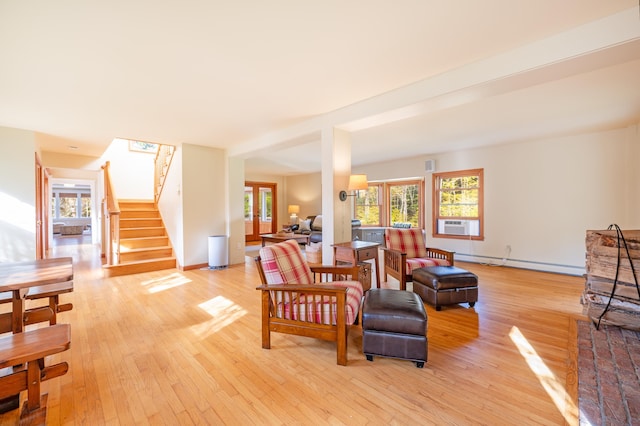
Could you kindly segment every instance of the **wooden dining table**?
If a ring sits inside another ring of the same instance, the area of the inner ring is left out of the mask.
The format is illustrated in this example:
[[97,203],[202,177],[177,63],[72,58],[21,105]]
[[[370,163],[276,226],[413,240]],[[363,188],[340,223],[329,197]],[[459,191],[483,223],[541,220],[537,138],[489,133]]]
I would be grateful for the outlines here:
[[0,263],[0,293],[7,292],[11,292],[11,301],[12,305],[11,320],[11,332],[16,333],[22,332],[24,328],[25,299],[27,296],[30,288],[52,286],[60,283],[71,282],[74,275],[72,257],[61,257],[59,258],[41,259],[28,261],[9,263]]

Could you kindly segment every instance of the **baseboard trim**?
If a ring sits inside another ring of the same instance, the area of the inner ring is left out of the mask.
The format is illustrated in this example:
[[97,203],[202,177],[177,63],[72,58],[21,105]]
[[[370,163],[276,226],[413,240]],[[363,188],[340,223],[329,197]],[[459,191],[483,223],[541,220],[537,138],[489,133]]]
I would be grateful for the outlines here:
[[465,261],[463,262],[486,264],[493,266],[503,266],[547,272],[558,273],[567,275],[580,276],[585,274],[585,266],[568,265],[518,259],[504,258],[489,256],[474,255],[455,252],[455,260]]

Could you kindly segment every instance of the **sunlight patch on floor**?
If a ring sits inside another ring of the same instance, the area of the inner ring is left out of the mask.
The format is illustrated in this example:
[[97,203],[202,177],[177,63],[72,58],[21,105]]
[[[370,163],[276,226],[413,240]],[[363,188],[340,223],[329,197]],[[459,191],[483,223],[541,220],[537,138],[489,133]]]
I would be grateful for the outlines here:
[[567,393],[564,387],[553,373],[547,366],[518,328],[513,326],[509,334],[510,337],[527,363],[532,372],[536,375],[541,384],[565,419],[567,423],[573,425],[578,424],[578,409]]
[[198,306],[210,315],[213,319],[193,326],[192,329],[196,335],[203,338],[220,330],[247,314],[246,310],[232,301],[222,296],[217,296],[198,305]]
[[179,286],[188,283],[192,281],[179,273],[175,272],[168,275],[150,280],[144,281],[141,284],[144,286],[148,286],[147,291],[150,293],[155,293]]

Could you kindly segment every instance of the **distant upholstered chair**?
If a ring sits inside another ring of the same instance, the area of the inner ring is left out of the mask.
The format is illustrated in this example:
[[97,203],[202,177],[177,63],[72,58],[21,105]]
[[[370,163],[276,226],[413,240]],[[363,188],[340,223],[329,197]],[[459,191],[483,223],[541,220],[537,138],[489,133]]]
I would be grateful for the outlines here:
[[[347,335],[350,327],[357,319],[363,293],[362,285],[357,280],[359,267],[347,266],[310,266],[305,260],[297,242],[292,239],[283,242],[263,247],[255,260],[263,285],[257,288],[262,291],[262,348],[269,349],[271,345],[270,335],[272,331],[336,341],[337,347],[337,363],[345,366],[347,362]],[[349,276],[351,280],[343,280]]]
[[385,279],[389,275],[397,279],[400,283],[400,290],[406,290],[406,283],[412,281],[412,271],[419,268],[430,266],[453,266],[454,262],[454,252],[435,248],[427,248],[425,242],[422,230],[417,228],[387,228],[385,231],[385,239],[386,247],[383,248],[384,254],[384,273]]

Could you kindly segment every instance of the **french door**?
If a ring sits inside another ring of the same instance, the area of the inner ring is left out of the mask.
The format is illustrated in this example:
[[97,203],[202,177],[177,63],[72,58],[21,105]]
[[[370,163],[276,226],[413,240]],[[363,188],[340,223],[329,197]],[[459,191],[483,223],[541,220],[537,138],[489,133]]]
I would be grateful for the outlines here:
[[252,182],[245,182],[244,197],[245,238],[247,242],[260,240],[260,234],[271,233],[277,232],[277,208],[276,183]]

